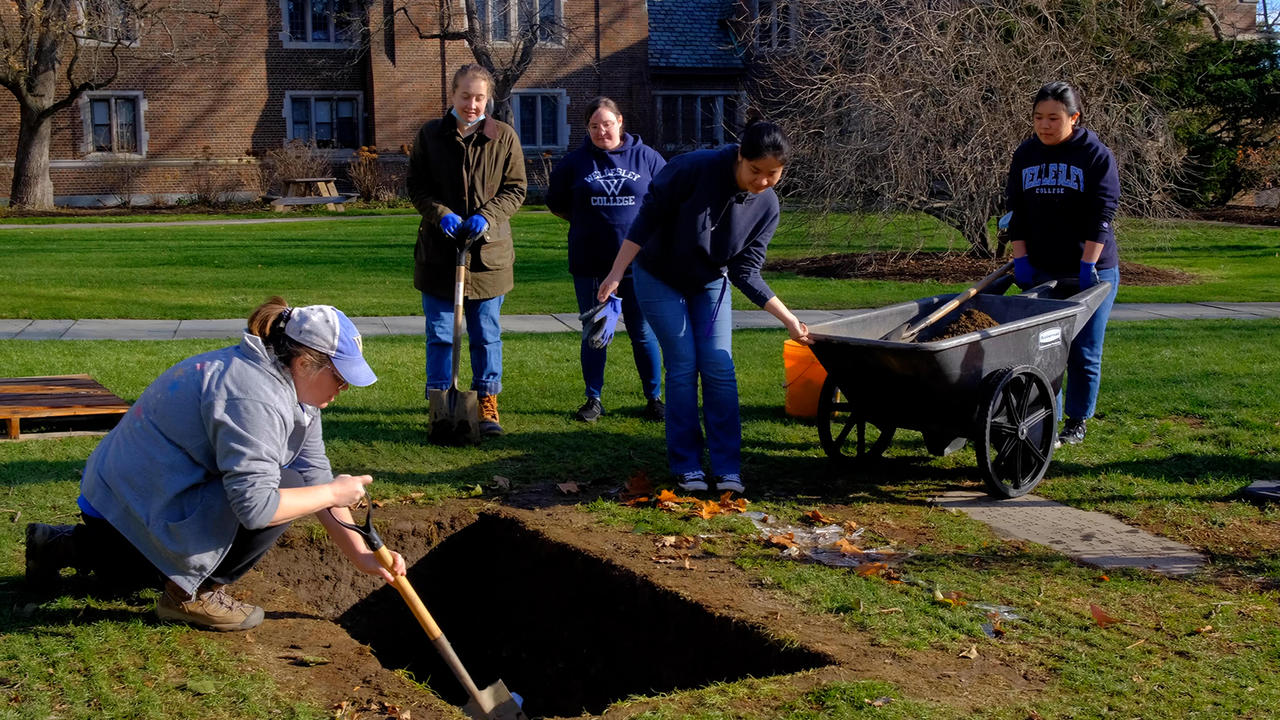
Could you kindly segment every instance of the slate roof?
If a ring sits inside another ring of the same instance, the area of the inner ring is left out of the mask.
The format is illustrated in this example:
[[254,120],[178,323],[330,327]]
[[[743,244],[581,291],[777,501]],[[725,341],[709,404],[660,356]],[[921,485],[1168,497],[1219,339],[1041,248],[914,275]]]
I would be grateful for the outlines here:
[[743,70],[744,64],[729,30],[723,20],[730,15],[735,0],[647,0],[649,22],[648,61],[652,69],[710,69]]

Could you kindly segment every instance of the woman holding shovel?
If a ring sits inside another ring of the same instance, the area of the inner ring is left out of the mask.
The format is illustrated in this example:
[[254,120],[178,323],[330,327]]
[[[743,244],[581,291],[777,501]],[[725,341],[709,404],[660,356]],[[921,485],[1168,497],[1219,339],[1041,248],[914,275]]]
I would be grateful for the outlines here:
[[[585,313],[597,304],[596,294],[635,218],[652,179],[665,164],[663,157],[637,137],[623,130],[623,116],[613,100],[602,96],[589,102],[584,113],[588,134],[579,148],[567,154],[552,172],[545,202],[552,213],[569,221],[568,260],[580,313]],[[630,271],[619,280],[618,292],[635,363],[647,403],[641,416],[654,422],[666,418],[660,383],[661,358],[658,343],[643,315],[635,297]],[[595,422],[604,412],[601,400],[607,349],[593,347],[585,336],[581,344],[580,356],[586,401],[573,416],[581,422]]]
[[774,187],[790,158],[790,144],[779,126],[758,120],[745,127],[739,144],[677,156],[653,179],[639,213],[596,296],[601,302],[615,290],[634,259],[634,287],[643,313],[660,341],[666,373],[667,408],[666,431],[668,463],[681,490],[706,491],[709,485],[702,467],[703,429],[699,422],[698,385],[701,380],[706,444],[716,490],[741,493],[741,423],[731,339],[732,311],[727,291],[729,283],[782,322],[793,340],[809,345],[808,329],[776,296],[760,276],[767,248],[781,215]]
[[1024,289],[1053,278],[1067,278],[1077,281],[1082,291],[1104,280],[1111,285],[1110,292],[1073,341],[1069,353],[1064,401],[1059,405],[1067,417],[1058,441],[1072,445],[1084,442],[1087,420],[1094,415],[1101,377],[1101,361],[1106,325],[1118,290],[1119,270],[1113,219],[1119,203],[1120,187],[1116,163],[1111,152],[1092,131],[1080,126],[1081,104],[1076,91],[1066,82],[1053,82],[1042,86],[1033,99],[1033,135],[1016,148],[1007,180],[1007,201],[1011,216],[1008,229],[1015,263],[1015,281]]
[[451,87],[452,107],[443,118],[431,120],[420,129],[411,152],[407,182],[410,197],[422,216],[415,248],[414,285],[421,293],[425,318],[427,394],[452,386],[452,344],[461,339],[453,337],[455,268],[458,252],[470,238],[477,238],[470,251],[465,292],[464,310],[473,378],[471,386],[479,395],[479,430],[482,435],[501,435],[497,398],[502,388],[502,351],[500,311],[506,293],[512,289],[514,253],[509,218],[520,208],[526,193],[526,170],[519,139],[512,126],[485,115],[493,88],[492,76],[482,66],[464,65],[453,76]]
[[[348,507],[363,497],[371,476],[333,475],[325,451],[319,412],[350,386],[369,386],[377,379],[362,355],[361,336],[344,313],[325,305],[291,308],[276,296],[254,310],[240,344],[187,358],[157,378],[90,455],[82,476],[79,504],[84,523],[73,526],[27,525],[27,580],[40,585],[56,580],[62,567],[92,570],[105,582],[130,584],[163,576],[164,589],[157,602],[158,617],[216,630],[247,630],[263,622],[263,609],[228,596],[223,588],[248,572],[295,519],[314,513],[341,551],[363,572],[394,581],[359,535],[339,523],[352,521]],[[392,569],[403,576],[405,562],[397,554]]]

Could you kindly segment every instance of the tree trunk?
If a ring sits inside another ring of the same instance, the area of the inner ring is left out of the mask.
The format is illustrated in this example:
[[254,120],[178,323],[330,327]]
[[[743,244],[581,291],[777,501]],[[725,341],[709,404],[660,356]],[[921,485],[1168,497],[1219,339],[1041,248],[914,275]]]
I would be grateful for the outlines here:
[[37,110],[22,106],[20,113],[20,124],[10,196],[10,206],[41,210],[54,208],[54,193],[50,175],[51,117],[41,118]]

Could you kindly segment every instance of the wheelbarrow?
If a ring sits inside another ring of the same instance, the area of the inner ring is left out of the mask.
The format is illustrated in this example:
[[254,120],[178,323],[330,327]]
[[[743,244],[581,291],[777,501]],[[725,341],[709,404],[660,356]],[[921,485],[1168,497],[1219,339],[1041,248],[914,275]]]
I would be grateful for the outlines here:
[[[979,294],[945,316],[910,343],[883,339],[892,329],[921,320],[953,297],[940,295],[869,310],[810,327],[814,353],[828,373],[819,398],[817,417],[819,440],[828,457],[866,460],[878,457],[890,446],[896,429],[919,430],[930,453],[944,456],[973,441],[979,468],[991,495],[1014,498],[1030,491],[1041,481],[1052,457],[1057,436],[1057,396],[1066,367],[1071,342],[1106,298],[1111,286],[1105,281],[1081,292],[1074,281],[1054,280],[1017,295]],[[965,308],[983,311],[999,324],[993,327],[945,339],[935,339]]]

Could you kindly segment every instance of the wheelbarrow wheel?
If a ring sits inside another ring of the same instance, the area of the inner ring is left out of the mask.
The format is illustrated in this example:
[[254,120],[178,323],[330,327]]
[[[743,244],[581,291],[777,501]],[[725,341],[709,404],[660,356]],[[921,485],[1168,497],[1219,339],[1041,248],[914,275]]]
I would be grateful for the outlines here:
[[821,446],[830,459],[844,459],[865,460],[880,457],[891,443],[895,430],[892,426],[881,426],[865,419],[853,401],[843,395],[833,377],[828,375],[820,392],[817,413],[817,427]]
[[1056,434],[1056,398],[1049,382],[1041,371],[1031,366],[1021,366],[998,371],[988,376],[977,420],[975,448],[979,467],[992,494],[1010,498],[1020,496],[1032,490],[1044,476],[1052,456]]

